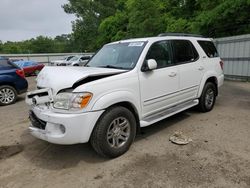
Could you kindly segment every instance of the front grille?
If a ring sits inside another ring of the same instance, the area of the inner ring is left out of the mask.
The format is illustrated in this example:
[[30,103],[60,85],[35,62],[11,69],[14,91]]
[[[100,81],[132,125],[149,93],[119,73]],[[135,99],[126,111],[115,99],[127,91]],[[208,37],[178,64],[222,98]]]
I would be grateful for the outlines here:
[[45,130],[46,124],[46,122],[42,120],[41,120],[35,115],[33,111],[30,111],[29,114],[29,118],[32,124],[32,126],[33,126],[40,129]]
[[48,94],[49,96],[48,91],[44,92],[43,92],[32,94],[30,94],[26,97],[31,98],[32,98],[36,96],[41,97],[48,96]]

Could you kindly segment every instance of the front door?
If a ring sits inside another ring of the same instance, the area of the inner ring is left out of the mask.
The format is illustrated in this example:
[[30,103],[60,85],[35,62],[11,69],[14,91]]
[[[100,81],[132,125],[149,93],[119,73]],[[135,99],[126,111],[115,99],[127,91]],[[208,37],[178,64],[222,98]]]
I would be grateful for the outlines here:
[[143,118],[147,116],[164,109],[170,107],[178,102],[176,98],[178,94],[179,84],[178,86],[179,80],[179,74],[178,70],[176,66],[174,66],[171,49],[171,45],[169,41],[161,41],[153,44],[150,48],[146,57],[146,60],[150,59],[154,59],[157,63],[157,69],[150,71],[144,72],[140,72],[139,74],[141,97],[142,110]]

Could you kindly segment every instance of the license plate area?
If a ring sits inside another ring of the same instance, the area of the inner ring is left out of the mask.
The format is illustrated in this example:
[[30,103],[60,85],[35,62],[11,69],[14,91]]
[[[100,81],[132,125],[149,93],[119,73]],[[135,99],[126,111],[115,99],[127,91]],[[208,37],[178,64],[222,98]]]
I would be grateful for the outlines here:
[[41,89],[30,92],[27,93],[26,98],[26,103],[30,105],[46,104],[47,103],[53,102],[52,92],[51,89],[47,88],[45,89]]

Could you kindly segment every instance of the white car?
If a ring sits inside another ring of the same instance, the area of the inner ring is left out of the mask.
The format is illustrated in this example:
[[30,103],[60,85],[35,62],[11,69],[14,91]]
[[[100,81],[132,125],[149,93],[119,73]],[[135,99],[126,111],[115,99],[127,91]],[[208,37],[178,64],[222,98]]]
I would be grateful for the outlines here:
[[91,58],[93,56],[91,55],[83,55],[79,56],[76,56],[71,59],[69,59],[71,60],[67,62],[66,65],[67,66],[71,65],[72,66],[85,66]]
[[38,90],[27,93],[26,102],[31,106],[30,115],[31,124],[29,128],[33,136],[46,141],[57,144],[73,144],[90,142],[97,153],[109,157],[118,157],[128,150],[140,128],[151,125],[163,119],[197,105],[201,112],[207,112],[213,109],[218,91],[224,80],[223,69],[223,64],[211,39],[185,34],[174,34],[177,36],[167,34],[156,37],[124,40],[105,45],[89,62],[86,67],[69,67],[65,68],[59,67],[45,67],[38,76],[37,81]]
[[68,55],[70,56],[66,56],[61,59],[57,60],[54,60],[50,62],[50,65],[53,66],[60,66],[65,63],[67,63],[69,61],[74,57],[76,56],[72,55]]

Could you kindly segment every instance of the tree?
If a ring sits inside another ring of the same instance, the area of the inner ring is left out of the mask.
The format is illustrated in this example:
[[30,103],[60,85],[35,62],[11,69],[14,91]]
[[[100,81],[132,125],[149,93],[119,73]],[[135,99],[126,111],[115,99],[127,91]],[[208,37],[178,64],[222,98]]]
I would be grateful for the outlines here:
[[77,17],[76,21],[73,24],[73,39],[77,47],[82,51],[92,51],[92,50],[97,48],[96,43],[97,45],[97,41],[96,38],[98,34],[98,28],[101,23],[102,20],[106,18],[115,14],[116,1],[114,0],[69,0],[69,3],[64,5],[63,7],[66,13],[75,14]]

